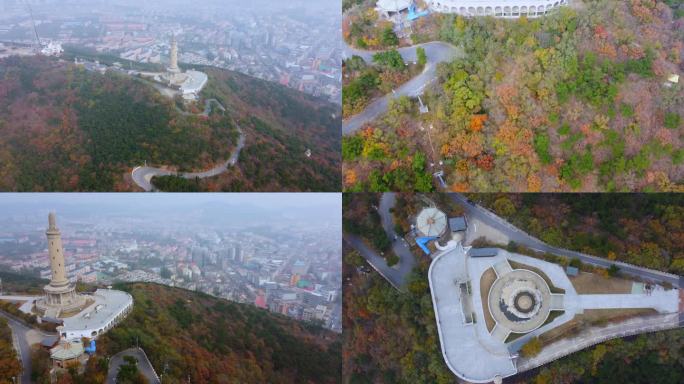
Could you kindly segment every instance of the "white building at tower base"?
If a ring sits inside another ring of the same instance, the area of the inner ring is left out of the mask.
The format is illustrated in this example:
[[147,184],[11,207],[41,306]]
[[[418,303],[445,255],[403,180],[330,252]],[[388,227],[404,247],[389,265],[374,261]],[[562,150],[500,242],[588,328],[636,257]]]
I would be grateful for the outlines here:
[[555,9],[561,6],[568,5],[571,0],[427,0],[428,8],[434,12],[458,14],[464,16],[490,16],[508,18],[517,18],[522,16],[533,17],[537,17],[542,16]]
[[122,291],[107,289],[98,289],[88,298],[92,299],[92,304],[76,315],[62,319],[63,325],[58,328],[61,338],[69,340],[84,338],[96,338],[109,330],[119,323],[129,314],[133,307],[133,298],[129,293]]
[[[468,17],[481,16],[489,16],[505,18],[518,18],[524,16],[531,18],[542,16],[555,9],[569,4],[571,0],[425,0],[427,7],[430,12],[442,13],[452,13]],[[406,13],[414,0],[379,0],[376,4],[376,10],[387,19],[395,15]]]

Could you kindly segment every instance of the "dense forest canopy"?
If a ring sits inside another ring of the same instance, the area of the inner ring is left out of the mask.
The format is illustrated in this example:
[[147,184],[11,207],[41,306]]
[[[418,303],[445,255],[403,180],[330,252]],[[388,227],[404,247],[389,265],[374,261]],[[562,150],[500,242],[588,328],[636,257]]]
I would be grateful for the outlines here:
[[684,275],[684,197],[680,194],[470,194],[469,196],[531,234],[550,244],[602,257],[669,272]]
[[288,88],[278,84],[235,73],[214,68],[202,68],[211,78],[202,95],[207,98],[216,98],[230,110],[234,110],[241,128],[246,132],[247,142],[240,155],[237,167],[215,179],[208,179],[205,184],[211,190],[238,191],[252,190],[265,191],[339,191],[341,183],[340,166],[341,162],[340,143],[341,110],[340,106]]
[[[339,124],[340,114],[338,106],[279,85],[236,73],[212,68],[204,68],[211,78],[202,95],[204,99],[217,98],[228,110],[224,113],[214,110],[207,116],[201,116],[199,107],[191,105],[187,114],[182,103],[164,97],[146,80],[110,71],[104,74],[87,71],[82,67],[47,57],[11,57],[0,60],[0,190],[29,191],[118,191],[137,190],[130,177],[131,168],[143,164],[172,167],[180,171],[208,169],[227,160],[238,139],[237,123],[248,139],[239,159],[237,168],[222,176],[208,179],[200,189],[219,190],[338,190],[340,185]],[[311,150],[311,157],[306,157],[307,149]]]
[[234,128],[228,116],[215,115],[208,119],[197,116],[184,116],[176,111],[172,102],[162,97],[154,88],[140,80],[111,72],[103,74],[88,72],[84,68],[42,57],[11,57],[2,60],[0,67],[0,164],[0,189],[23,191],[56,191],[85,190],[100,191],[127,190],[133,187],[124,180],[130,169],[146,161],[151,164],[166,164],[189,168],[200,167],[221,160],[234,141]]
[[[581,251],[611,259],[682,274],[684,224],[684,198],[678,194],[468,194],[467,197],[482,204],[521,228],[551,244]],[[430,259],[414,249],[417,264],[408,280],[406,293],[396,290],[379,274],[367,267],[367,262],[357,251],[345,247],[343,261],[343,279],[348,282],[344,291],[344,346],[343,379],[352,384],[377,383],[455,383],[460,382],[447,366],[441,352],[427,276]],[[676,329],[608,341],[577,352],[536,369],[516,375],[503,381],[511,384],[592,383],[679,384],[684,378],[681,367],[684,350],[684,330]],[[344,227],[346,232],[362,235],[375,250],[387,249],[390,241],[382,230],[377,212],[379,194],[367,193],[344,194]],[[408,216],[416,213],[411,204],[414,194],[399,194],[393,212],[397,232],[401,233],[409,227]],[[457,208],[447,204],[448,196],[444,194],[427,195],[436,201],[439,207],[450,213]]]
[[445,40],[464,50],[464,58],[439,66],[438,86],[431,87],[422,100],[430,107],[430,114],[420,115],[413,100],[393,103],[388,114],[343,141],[345,189],[382,190],[398,186],[408,190],[420,189],[414,184],[402,184],[389,180],[374,180],[377,174],[383,175],[406,166],[420,153],[428,158],[426,164],[444,162],[440,167],[446,174],[447,188],[456,191],[656,191],[681,190],[684,177],[684,151],[682,141],[684,130],[684,87],[669,80],[671,75],[683,72],[684,22],[679,2],[648,0],[608,0],[604,1],[577,1],[546,16],[534,19],[463,18],[448,14],[434,14],[414,26],[416,40]]
[[[127,291],[135,297],[133,311],[125,320],[98,339],[98,353],[91,357],[82,373],[71,370],[60,373],[59,383],[103,384],[107,370],[107,358],[118,352],[137,345],[143,348],[158,374],[164,373],[164,382],[180,383],[189,380],[193,383],[286,383],[321,384],[338,383],[341,369],[341,336],[318,326],[298,321],[248,305],[228,301],[204,294],[156,284],[136,283],[118,285],[114,288]],[[37,383],[49,383],[49,357],[39,348],[33,353],[34,379]]]

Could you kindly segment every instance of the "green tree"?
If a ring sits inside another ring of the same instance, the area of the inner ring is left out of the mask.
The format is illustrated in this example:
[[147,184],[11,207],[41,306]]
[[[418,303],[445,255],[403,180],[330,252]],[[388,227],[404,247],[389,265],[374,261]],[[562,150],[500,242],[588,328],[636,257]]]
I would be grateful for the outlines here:
[[425,50],[423,47],[418,47],[417,49],[416,47],[417,65],[418,65],[422,67],[426,65],[427,61],[427,58]]
[[539,354],[543,346],[541,340],[537,337],[532,337],[527,343],[523,345],[520,351],[522,356],[527,357],[533,357]]
[[385,257],[387,265],[391,267],[392,266],[396,265],[400,260],[398,256],[393,252],[390,252],[385,255]]
[[373,62],[379,65],[389,68],[393,70],[401,70],[405,68],[405,63],[400,53],[395,49],[387,51],[377,53],[373,55]]
[[608,270],[608,272],[609,276],[614,277],[619,273],[620,269],[617,265],[613,264],[612,263]]
[[496,199],[493,206],[495,211],[499,214],[505,217],[510,217],[515,214],[516,208],[512,201],[506,196],[503,196]]
[[399,44],[399,40],[397,36],[393,30],[392,26],[387,26],[386,28],[382,30],[381,37],[381,43],[385,46],[396,46]]
[[358,158],[362,154],[364,145],[362,136],[357,135],[350,136],[344,136],[342,139],[342,154],[343,160],[348,161],[352,161]]

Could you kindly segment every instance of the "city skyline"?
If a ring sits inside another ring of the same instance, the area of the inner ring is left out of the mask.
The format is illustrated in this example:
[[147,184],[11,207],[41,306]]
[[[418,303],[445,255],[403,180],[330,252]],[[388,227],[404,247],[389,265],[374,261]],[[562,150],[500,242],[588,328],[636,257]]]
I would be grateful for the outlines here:
[[0,232],[0,265],[16,273],[49,279],[48,251],[44,236],[46,212],[56,212],[63,240],[68,278],[73,284],[79,281],[100,286],[121,282],[153,282],[207,293],[222,298],[255,306],[301,320],[320,322],[321,326],[341,332],[341,255],[340,194],[261,194],[209,194],[190,199],[184,194],[6,194],[0,201],[0,222],[5,227]]

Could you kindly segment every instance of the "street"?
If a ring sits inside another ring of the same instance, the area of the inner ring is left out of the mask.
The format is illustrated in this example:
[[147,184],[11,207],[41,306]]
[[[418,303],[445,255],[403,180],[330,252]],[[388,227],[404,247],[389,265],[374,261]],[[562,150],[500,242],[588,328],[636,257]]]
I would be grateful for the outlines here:
[[[386,112],[391,99],[397,98],[403,96],[415,97],[422,94],[425,87],[437,79],[437,64],[441,62],[448,62],[463,54],[461,50],[447,43],[441,42],[430,42],[397,49],[403,58],[405,62],[415,62],[417,59],[416,52],[416,48],[424,47],[427,58],[427,62],[422,73],[413,78],[399,87],[393,92],[377,99],[370,104],[360,113],[343,120],[343,135],[348,135],[353,133],[367,123],[377,118]],[[372,57],[376,52],[359,50],[346,46],[343,56],[348,59],[354,55],[362,57],[368,64],[372,64]]]
[[160,381],[151,364],[141,348],[129,348],[112,356],[109,362],[109,369],[107,377],[107,384],[116,384],[116,378],[120,366],[124,364],[123,356],[132,356],[138,361],[137,365],[139,370],[147,379],[150,384],[159,384]]
[[0,310],[0,317],[6,318],[12,331],[13,336],[18,344],[21,363],[23,368],[23,370],[20,378],[18,378],[18,383],[25,384],[31,383],[31,349],[27,339],[27,334],[31,329],[8,315]]

